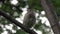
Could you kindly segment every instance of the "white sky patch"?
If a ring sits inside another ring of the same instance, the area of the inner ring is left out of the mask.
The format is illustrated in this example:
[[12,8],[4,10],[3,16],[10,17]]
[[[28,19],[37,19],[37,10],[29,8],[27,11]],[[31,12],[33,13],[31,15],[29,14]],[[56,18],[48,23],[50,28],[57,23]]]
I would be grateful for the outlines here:
[[39,34],[42,34],[42,31],[35,31]]
[[[26,8],[22,8],[23,12],[22,11],[22,16],[20,18],[16,18],[16,20],[23,24],[23,20],[26,13],[27,13],[27,7],[29,6],[26,6]],[[22,28],[18,27],[16,28],[20,29]]]
[[52,34],[54,34],[52,28],[51,30]]
[[16,0],[11,0],[11,2],[10,0],[11,4],[15,5],[19,2]]
[[23,22],[20,18],[16,18],[16,20],[23,24]]
[[27,12],[28,5],[26,5],[25,8],[22,8],[23,12],[22,15],[24,16]]
[[7,28],[3,28],[4,32],[6,29]]
[[0,34],[8,34],[8,32],[6,31],[3,32],[3,33]]
[[4,25],[0,24],[0,27],[4,30],[6,30],[6,28],[4,28]]
[[13,24],[9,24],[10,27],[13,27]]
[[41,11],[41,14],[45,15],[45,11]]
[[12,33],[16,33],[16,30],[12,30]]
[[[35,12],[36,18],[37,19],[37,18],[39,15],[40,14],[36,13]],[[38,19],[37,21],[36,19],[36,25],[38,23]]]
[[[39,19],[43,20],[41,22],[45,24],[50,27],[51,27],[49,22],[47,18],[45,17],[40,17]],[[41,11],[41,14],[44,15],[45,15],[45,11]]]
[[22,28],[18,27],[16,28],[20,29]]
[[12,27],[7,25],[5,25],[5,28],[11,30],[12,30]]
[[39,14],[38,13],[34,14],[36,15],[36,19],[38,15],[39,17]]
[[23,20],[26,13],[27,13],[27,7],[29,6],[26,6],[26,8],[20,8],[23,10],[22,15],[20,18],[16,18],[16,20],[23,24]]
[[45,17],[41,17],[39,18],[43,21],[40,21],[48,26],[50,26],[50,24],[47,18]]
[[4,25],[1,24],[0,25],[3,29]]
[[23,12],[22,13],[23,16],[21,16],[22,20],[27,12],[27,8],[22,8]]
[[34,29],[34,31],[38,34],[42,34],[42,31],[41,31]]

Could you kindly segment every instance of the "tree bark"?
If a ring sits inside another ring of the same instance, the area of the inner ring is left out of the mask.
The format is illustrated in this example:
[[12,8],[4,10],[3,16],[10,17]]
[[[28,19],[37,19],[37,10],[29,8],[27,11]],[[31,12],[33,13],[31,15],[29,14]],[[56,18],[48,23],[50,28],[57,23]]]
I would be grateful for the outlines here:
[[53,8],[53,6],[51,2],[50,1],[52,0],[48,1],[50,0],[41,0],[41,4],[45,11],[48,19],[52,28],[52,29],[54,33],[55,34],[60,34],[60,29],[58,19],[56,14]]

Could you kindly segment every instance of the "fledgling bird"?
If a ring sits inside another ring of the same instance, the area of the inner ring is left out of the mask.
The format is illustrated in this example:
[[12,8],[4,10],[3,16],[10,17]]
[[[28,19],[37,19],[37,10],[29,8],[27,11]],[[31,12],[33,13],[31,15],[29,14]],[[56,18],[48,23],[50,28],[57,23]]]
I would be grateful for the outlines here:
[[35,24],[36,23],[36,19],[34,9],[28,9],[27,12],[24,17],[23,24],[24,25],[28,28],[32,28]]

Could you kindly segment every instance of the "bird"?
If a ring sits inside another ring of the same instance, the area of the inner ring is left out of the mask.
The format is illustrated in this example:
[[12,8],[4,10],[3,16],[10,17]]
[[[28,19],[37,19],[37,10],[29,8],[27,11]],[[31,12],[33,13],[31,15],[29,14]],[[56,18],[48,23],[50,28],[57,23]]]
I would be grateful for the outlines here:
[[35,25],[36,21],[35,13],[34,9],[27,9],[27,12],[24,17],[23,24],[24,25],[28,28],[31,28]]

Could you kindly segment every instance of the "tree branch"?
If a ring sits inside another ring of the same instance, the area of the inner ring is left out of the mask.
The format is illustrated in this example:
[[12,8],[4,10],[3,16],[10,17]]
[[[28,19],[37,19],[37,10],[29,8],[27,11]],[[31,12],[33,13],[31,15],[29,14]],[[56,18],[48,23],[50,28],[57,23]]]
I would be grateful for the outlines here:
[[4,16],[5,18],[9,20],[16,25],[20,27],[22,28],[20,29],[24,29],[23,30],[30,34],[38,34],[36,32],[28,28],[16,20],[11,16],[7,14],[5,14],[7,13],[2,10],[0,10],[0,15]]

